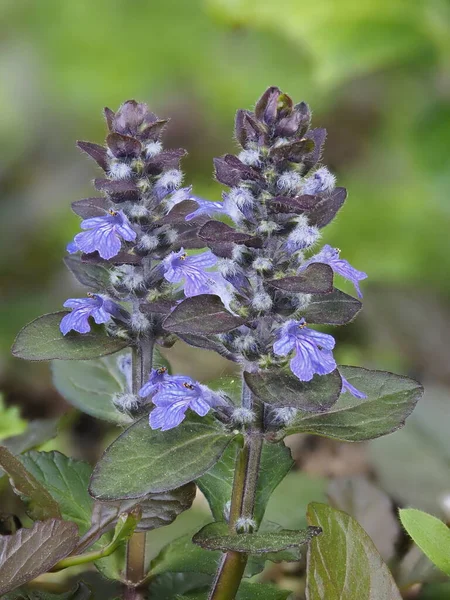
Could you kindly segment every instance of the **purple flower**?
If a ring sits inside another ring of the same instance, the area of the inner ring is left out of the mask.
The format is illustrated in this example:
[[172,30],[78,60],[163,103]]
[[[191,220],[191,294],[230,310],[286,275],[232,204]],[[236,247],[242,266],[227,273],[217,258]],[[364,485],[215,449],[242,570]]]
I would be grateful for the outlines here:
[[196,255],[188,256],[182,247],[178,252],[173,252],[168,255],[162,263],[165,279],[172,283],[177,283],[184,280],[184,291],[186,297],[195,296],[201,294],[209,294],[214,293],[213,289],[220,275],[217,273],[208,273],[203,270],[214,266],[218,259],[209,251]]
[[129,315],[122,307],[104,296],[97,294],[88,294],[88,298],[78,299],[68,299],[63,306],[67,308],[72,308],[73,311],[63,317],[60,324],[60,329],[64,336],[70,331],[73,330],[83,334],[90,331],[90,327],[89,318],[92,317],[97,324],[102,324],[107,322],[112,316],[125,321]]
[[166,383],[160,387],[159,391],[153,398],[153,402],[156,407],[151,412],[149,418],[150,427],[153,429],[160,429],[164,431],[177,427],[185,418],[185,414],[188,408],[193,409],[199,416],[204,416],[209,412],[210,408],[219,402],[219,397],[213,392],[206,387],[186,376],[176,375],[168,378]]
[[166,367],[162,367],[158,369],[153,369],[147,382],[139,391],[139,396],[143,398],[154,394],[159,391],[171,380],[171,376],[169,375]]
[[81,228],[87,230],[76,235],[73,242],[67,245],[67,251],[70,253],[81,251],[89,254],[98,251],[100,256],[104,259],[109,259],[117,255],[121,248],[122,239],[128,241],[135,241],[136,235],[123,211],[118,211],[110,210],[107,215],[86,219],[81,222]]
[[210,201],[197,197],[190,198],[198,204],[198,208],[194,211],[186,216],[184,220],[189,221],[201,216],[205,215],[210,217],[216,214],[221,213],[225,213],[224,203],[220,202],[214,202]]
[[277,336],[278,338],[273,347],[275,354],[282,356],[286,356],[295,349],[295,356],[291,359],[290,364],[291,371],[302,381],[309,381],[313,378],[314,374],[323,375],[330,373],[336,368],[336,363],[333,356],[332,351],[335,345],[335,339],[330,335],[313,330],[307,327],[304,318],[299,321],[289,320],[280,329]]
[[332,269],[336,273],[353,283],[359,297],[362,298],[362,294],[358,282],[367,278],[367,274],[354,268],[344,259],[340,259],[340,250],[337,248],[333,248],[329,245],[325,245],[320,252],[306,261],[302,266],[302,270],[312,263],[321,263],[328,264]]
[[341,373],[342,384],[341,393],[349,392],[350,394],[359,399],[366,399],[367,395],[364,393],[360,391],[351,384],[348,381]]

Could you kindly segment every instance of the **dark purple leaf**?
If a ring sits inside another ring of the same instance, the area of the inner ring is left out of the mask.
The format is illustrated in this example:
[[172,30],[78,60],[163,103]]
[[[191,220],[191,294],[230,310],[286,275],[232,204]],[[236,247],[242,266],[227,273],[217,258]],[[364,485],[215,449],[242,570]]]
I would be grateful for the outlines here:
[[78,141],[77,146],[84,152],[94,159],[97,163],[104,171],[108,171],[108,164],[107,149],[104,147],[94,143],[83,141]]
[[230,242],[240,244],[248,241],[252,239],[251,235],[238,232],[228,225],[220,221],[211,220],[201,227],[199,234],[200,237],[207,242]]
[[142,150],[142,147],[140,142],[134,138],[116,133],[110,133],[107,138],[107,144],[113,154],[117,158],[126,158],[131,157],[135,158],[139,156]]
[[236,186],[242,181],[250,180],[257,181],[261,180],[261,175],[256,171],[243,163],[235,156],[229,154],[222,157],[214,159],[215,171],[216,177],[219,182],[230,187]]
[[96,291],[109,289],[110,285],[110,281],[109,272],[102,266],[98,264],[83,262],[80,256],[76,255],[72,255],[64,257],[64,262],[68,268],[79,282],[88,287]]
[[334,190],[329,197],[325,198],[316,204],[316,206],[307,214],[308,218],[308,222],[312,225],[322,228],[329,224],[343,205],[347,197],[347,189],[339,187]]
[[302,102],[295,106],[293,112],[289,115],[281,119],[277,124],[275,128],[275,136],[289,137],[295,135],[303,136],[306,132],[311,122],[311,113],[309,107],[306,103]]
[[178,337],[188,344],[195,347],[215,351],[220,355],[237,363],[238,359],[219,341],[206,336],[184,333],[186,334],[178,334]]
[[146,162],[146,172],[151,175],[157,175],[166,169],[179,169],[180,161],[187,153],[185,149],[173,149],[171,150],[167,150],[160,153]]
[[319,197],[311,195],[304,195],[293,198],[286,196],[279,196],[274,198],[270,201],[269,210],[274,213],[293,213],[297,214],[301,212],[313,209],[319,201]]
[[270,151],[271,158],[278,162],[286,160],[297,163],[302,162],[305,156],[311,155],[314,151],[314,139],[302,139],[300,140],[296,140],[289,143],[273,147]]
[[318,263],[313,263],[306,268],[304,272],[296,276],[282,278],[268,281],[267,283],[277,289],[292,293],[325,294],[330,294],[333,290],[333,271],[329,265]]
[[167,330],[176,333],[185,334],[208,335],[226,332],[236,328],[245,323],[245,319],[236,316],[227,311],[219,297],[215,295],[203,294],[193,297],[187,298],[181,302],[165,320],[162,326]]
[[189,200],[184,200],[175,205],[166,216],[163,217],[160,222],[162,224],[170,224],[185,223],[186,216],[198,209],[198,204],[195,200],[187,199]]
[[282,93],[278,87],[269,87],[263,94],[257,102],[255,108],[255,115],[258,120],[263,120],[270,125],[275,121],[277,114],[278,101]]
[[303,162],[306,168],[305,174],[316,165],[319,161],[322,155],[323,146],[325,142],[327,134],[326,129],[322,128],[317,128],[309,131],[305,134],[305,138],[313,141],[315,145],[313,151],[305,157],[303,158]]
[[163,131],[168,123],[168,119],[164,120],[159,120],[149,124],[141,131],[139,136],[141,140],[148,141],[157,141]]
[[341,393],[342,381],[337,369],[328,375],[315,375],[310,382],[302,382],[288,369],[274,368],[269,370],[252,373],[244,372],[245,381],[255,395],[259,397],[262,401],[276,407],[284,407],[289,406],[297,408],[305,412],[317,413],[326,411],[336,403]]
[[45,521],[37,521],[31,529],[21,529],[15,534],[8,536],[0,536],[0,596],[34,579],[40,575],[49,571],[57,562],[70,554],[74,549],[78,540],[77,533],[78,529],[75,523],[53,519]]
[[108,193],[113,201],[117,203],[128,201],[135,201],[139,199],[140,192],[134,180],[129,179],[117,180],[101,179],[95,179],[94,184],[97,190]]
[[239,110],[236,115],[235,126],[235,136],[239,143],[244,147],[246,147],[248,143],[259,143],[263,141],[267,131],[266,125],[256,120],[254,115],[251,112],[243,110]]
[[203,217],[196,221],[192,221],[186,225],[179,224],[174,227],[178,230],[178,235],[176,241],[172,246],[173,250],[181,248],[190,249],[200,249],[205,247],[205,243],[199,236],[199,231],[203,221]]
[[343,325],[352,321],[362,308],[362,304],[359,300],[336,289],[329,294],[323,295],[324,294],[313,295],[309,304],[302,312],[302,316],[308,323],[336,325]]
[[94,197],[92,198],[87,198],[72,202],[71,206],[73,211],[78,215],[84,219],[105,215],[105,214],[111,206],[111,204],[109,200],[103,197]]
[[148,123],[152,123],[158,119],[155,114],[148,110],[147,104],[139,103],[134,100],[129,100],[121,105],[121,106],[115,115],[113,123],[113,130],[121,134],[135,136],[140,132],[142,126]]
[[90,254],[82,254],[81,257],[82,262],[91,263],[109,266],[110,265],[133,264],[140,264],[142,260],[142,257],[137,255],[126,252],[120,252],[114,257],[109,260],[104,259],[99,256],[98,251]]
[[115,115],[114,111],[113,111],[107,107],[105,107],[104,110],[104,114],[107,125],[110,132],[113,131],[113,125],[115,117]]

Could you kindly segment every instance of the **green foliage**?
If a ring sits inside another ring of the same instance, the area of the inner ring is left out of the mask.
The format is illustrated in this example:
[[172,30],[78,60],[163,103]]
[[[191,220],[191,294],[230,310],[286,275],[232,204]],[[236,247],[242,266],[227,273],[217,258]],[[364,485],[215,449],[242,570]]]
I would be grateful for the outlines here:
[[322,528],[323,534],[312,540],[309,547],[307,573],[307,600],[339,600],[344,597],[348,600],[401,600],[401,596],[390,573],[369,537],[362,528],[352,517],[325,504],[313,503],[308,507],[308,524]]
[[40,590],[28,590],[25,588],[18,589],[3,596],[3,600],[88,600],[92,598],[92,594],[89,588],[83,583],[78,583],[72,590],[59,594],[55,594]]
[[42,487],[53,499],[59,508],[63,519],[74,522],[78,526],[79,534],[83,535],[90,527],[93,502],[87,491],[92,468],[87,463],[69,458],[58,452],[40,452],[32,451],[18,457],[18,458],[30,476],[37,480]]
[[114,407],[112,399],[115,394],[123,393],[125,386],[125,375],[118,369],[117,360],[119,355],[116,354],[90,361],[53,361],[52,366],[53,383],[60,394],[69,402],[84,412],[98,418],[120,424],[132,423],[132,419],[125,414],[120,412]]
[[150,569],[151,576],[154,577],[168,572],[191,573],[201,573],[214,576],[220,556],[220,552],[210,552],[196,545],[192,541],[192,533],[180,537],[168,544],[154,560],[151,564]]
[[[306,530],[300,531],[285,530],[281,529],[275,532],[249,533],[244,533],[232,536],[229,532],[228,524],[223,522],[216,522],[205,526],[193,537],[193,542],[203,548],[210,550],[232,551],[255,555],[271,555],[289,549],[294,549],[297,551],[292,558],[293,561],[300,560],[300,548],[309,543],[312,538],[321,533],[320,528],[315,527],[311,527]],[[285,561],[286,556],[282,557]]]
[[95,468],[91,481],[90,490],[93,496],[101,500],[112,500],[141,497],[151,493],[164,492],[196,479],[209,469],[220,457],[234,436],[226,431],[222,425],[213,419],[201,418],[196,415],[191,415],[178,427],[168,431],[153,430],[148,426],[148,416],[142,418],[123,433],[110,445]]
[[245,381],[252,391],[264,402],[272,406],[291,406],[306,412],[320,413],[332,407],[339,398],[342,386],[341,378],[337,369],[328,375],[316,376],[309,382],[302,382],[288,370],[281,371],[278,367],[271,370],[261,371],[257,373],[244,373]]
[[0,536],[0,555],[2,559],[0,566],[0,594],[3,594],[30,581],[50,569],[60,560],[72,552],[78,541],[76,524],[53,519],[34,523],[33,529],[21,529],[15,534],[8,536]]
[[16,406],[6,407],[3,397],[0,393],[0,440],[21,434],[26,430],[27,422],[20,417],[20,409]]
[[285,429],[285,435],[296,433],[311,433],[344,441],[353,442],[371,439],[393,432],[403,426],[405,420],[410,414],[423,393],[423,388],[418,382],[404,377],[381,371],[371,371],[355,367],[339,367],[342,373],[353,386],[367,394],[367,399],[363,400],[358,399],[349,394],[342,394],[337,402],[330,411],[322,414],[312,414],[304,413],[299,415],[292,424]]
[[60,508],[57,502],[46,488],[42,481],[35,478],[25,467],[20,459],[16,457],[6,448],[0,446],[0,465],[9,476],[13,484],[15,490],[27,504],[29,513],[32,518],[41,520],[55,518],[61,518]]
[[[206,497],[215,520],[219,521],[223,520],[226,505],[231,499],[236,459],[240,444],[233,443],[228,446],[219,461],[196,482]],[[259,524],[262,520],[267,503],[273,491],[282,480],[292,467],[293,463],[290,452],[283,443],[275,444],[269,444],[264,442],[261,456],[260,471],[256,492],[254,518]]]
[[[273,585],[269,584],[252,583],[243,581],[236,596],[236,600],[287,600],[291,595],[290,591],[283,590]],[[175,600],[207,600],[207,594],[203,593],[196,593],[185,596],[177,596]]]
[[447,525],[435,517],[424,512],[414,509],[401,509],[399,513],[402,524],[415,542],[435,565],[446,574],[450,576],[450,530]]
[[39,317],[27,325],[19,332],[12,349],[13,356],[27,360],[36,361],[57,359],[64,360],[82,360],[93,359],[117,352],[127,345],[127,341],[107,336],[104,327],[92,325],[90,333],[81,335],[71,331],[64,337],[59,328],[60,322],[66,313],[64,310],[60,312],[47,314]]

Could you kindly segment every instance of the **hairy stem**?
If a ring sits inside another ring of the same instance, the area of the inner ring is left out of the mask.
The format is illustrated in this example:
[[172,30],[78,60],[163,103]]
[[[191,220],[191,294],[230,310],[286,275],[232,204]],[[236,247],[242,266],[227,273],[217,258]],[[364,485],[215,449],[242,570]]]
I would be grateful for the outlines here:
[[[139,600],[144,597],[137,585],[145,579],[146,533],[135,533],[130,539],[127,544],[126,561],[126,578],[131,584],[124,590],[124,598],[130,600]],[[147,381],[153,366],[154,340],[153,335],[149,335],[142,338],[138,347],[132,349],[132,392],[137,395],[143,384]]]
[[[242,405],[247,408],[252,408],[256,415],[255,421],[247,433],[244,445],[237,457],[234,478],[230,511],[229,525],[230,533],[238,535],[236,531],[236,525],[239,518],[253,519],[254,509],[263,439],[262,434],[262,407],[255,402],[250,391],[243,381]],[[207,600],[233,600],[237,594],[245,569],[248,559],[248,555],[232,551],[228,551],[222,558],[209,595]]]

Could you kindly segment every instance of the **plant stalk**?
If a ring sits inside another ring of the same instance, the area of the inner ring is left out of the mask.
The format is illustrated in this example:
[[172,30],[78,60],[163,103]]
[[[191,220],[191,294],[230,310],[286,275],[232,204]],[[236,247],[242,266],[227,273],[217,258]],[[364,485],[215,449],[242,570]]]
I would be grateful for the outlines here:
[[[131,583],[124,589],[124,600],[140,600],[145,597],[144,592],[137,586],[144,580],[145,576],[146,538],[146,533],[134,533],[127,543],[125,572],[127,581]],[[149,335],[142,338],[138,347],[132,348],[132,393],[137,395],[143,384],[147,381],[153,366],[154,340],[153,336]]]
[[[230,534],[238,535],[236,528],[237,521],[241,518],[249,519],[253,518],[263,439],[262,412],[262,405],[256,402],[246,384],[243,381],[242,403],[244,407],[253,409],[255,413],[255,421],[247,432],[245,442],[237,457],[233,485],[229,523]],[[223,555],[207,600],[234,600],[239,588],[248,560],[248,555],[233,551],[229,551]]]

